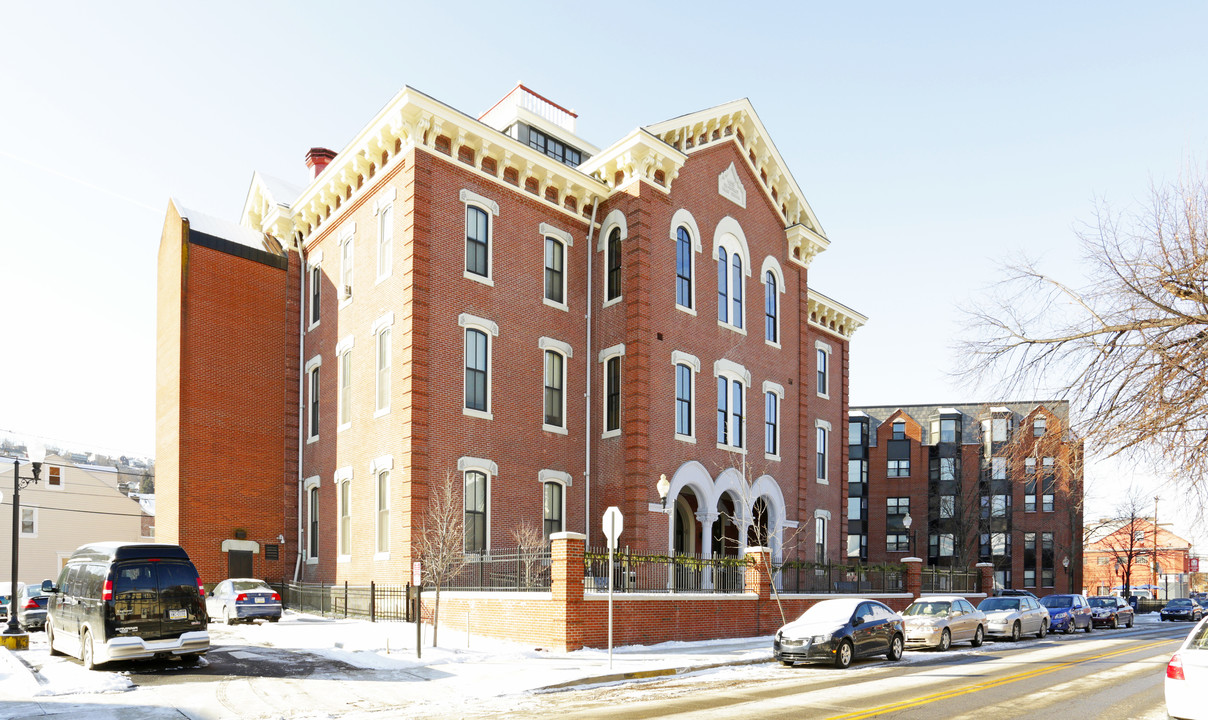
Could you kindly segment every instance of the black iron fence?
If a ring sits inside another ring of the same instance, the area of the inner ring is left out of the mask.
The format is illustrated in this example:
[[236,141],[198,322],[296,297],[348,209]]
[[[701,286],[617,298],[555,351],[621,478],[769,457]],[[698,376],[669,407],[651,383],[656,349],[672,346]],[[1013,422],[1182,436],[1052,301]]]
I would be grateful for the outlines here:
[[[638,553],[626,548],[613,551],[613,592],[644,593],[704,592],[709,593],[739,593],[745,590],[745,569],[748,564],[745,559],[732,557],[705,557],[698,555],[676,555],[672,556]],[[586,592],[608,592],[609,554],[607,548],[596,548],[585,551],[584,587]]]
[[382,584],[372,582],[366,586],[361,585],[312,583],[292,583],[272,584],[280,595],[285,608],[332,617],[352,617],[386,621],[414,621],[413,606],[406,601],[412,589],[412,585]]
[[775,585],[780,593],[816,593],[831,594],[864,593],[899,593],[905,591],[904,567],[896,565],[875,565],[841,564],[789,561],[774,566]]
[[921,591],[925,593],[942,593],[969,594],[978,592],[978,585],[981,572],[975,568],[953,567],[922,567],[921,572]]
[[502,553],[494,553],[468,556],[468,561],[457,574],[442,584],[442,589],[481,591],[550,591],[552,582],[551,569],[551,555],[549,546],[538,548],[520,549]]

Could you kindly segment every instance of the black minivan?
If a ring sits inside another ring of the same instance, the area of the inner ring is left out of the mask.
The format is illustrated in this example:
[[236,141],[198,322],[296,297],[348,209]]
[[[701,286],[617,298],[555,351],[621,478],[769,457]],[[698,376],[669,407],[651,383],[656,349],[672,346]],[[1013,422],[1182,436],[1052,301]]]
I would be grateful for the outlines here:
[[45,630],[52,655],[67,653],[80,659],[89,670],[108,661],[176,656],[193,664],[210,649],[203,589],[198,572],[182,547],[169,544],[105,542],[83,545],[74,552],[59,575],[57,583],[47,580],[41,585],[48,598]]

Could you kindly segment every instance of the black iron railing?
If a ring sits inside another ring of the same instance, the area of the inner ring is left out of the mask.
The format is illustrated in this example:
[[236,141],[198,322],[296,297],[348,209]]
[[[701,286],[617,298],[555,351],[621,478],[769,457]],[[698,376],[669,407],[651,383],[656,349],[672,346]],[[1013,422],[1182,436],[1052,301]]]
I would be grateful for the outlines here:
[[[744,574],[748,563],[745,559],[733,557],[703,557],[699,555],[676,555],[672,556],[638,553],[625,548],[613,552],[613,591],[633,593],[672,593],[676,592],[738,593],[745,591]],[[609,573],[608,563],[609,555],[607,548],[596,548],[584,552],[584,587],[586,592],[607,592]]]

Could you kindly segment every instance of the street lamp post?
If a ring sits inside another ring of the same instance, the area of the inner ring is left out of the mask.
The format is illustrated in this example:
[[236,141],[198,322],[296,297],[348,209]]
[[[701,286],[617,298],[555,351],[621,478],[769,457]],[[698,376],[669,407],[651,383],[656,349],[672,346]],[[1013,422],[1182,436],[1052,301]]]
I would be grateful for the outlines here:
[[1072,583],[1072,576],[1069,569],[1070,567],[1070,560],[1067,554],[1063,558],[1062,563],[1067,575],[1067,592],[1073,592]]
[[40,470],[46,454],[44,445],[38,441],[31,441],[27,447],[27,456],[32,465],[32,477],[22,478],[20,474],[20,460],[15,457],[13,465],[13,492],[12,503],[13,507],[10,599],[8,624],[3,634],[5,647],[12,649],[23,649],[28,647],[28,635],[22,632],[17,616],[18,600],[18,579],[19,541],[21,514],[19,493],[21,488],[40,481]]
[[913,521],[911,515],[907,512],[902,521],[903,526],[909,534],[909,553],[913,556],[915,552],[915,534],[911,530],[911,526]]

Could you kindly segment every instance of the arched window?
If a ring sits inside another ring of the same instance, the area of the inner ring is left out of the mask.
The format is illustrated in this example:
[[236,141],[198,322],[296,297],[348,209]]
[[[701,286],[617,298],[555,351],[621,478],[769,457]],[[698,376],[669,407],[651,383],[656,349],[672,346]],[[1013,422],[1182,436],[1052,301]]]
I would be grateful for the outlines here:
[[718,318],[720,322],[729,323],[729,298],[728,269],[729,265],[728,254],[725,248],[721,246],[718,250]]
[[731,276],[730,291],[732,310],[730,323],[739,328],[743,328],[743,269],[741,257],[736,253],[731,256],[731,266],[732,272]]
[[613,228],[610,232],[607,245],[607,268],[606,291],[606,302],[620,297],[622,292],[622,277],[621,273],[622,263],[621,233],[620,228]]
[[692,267],[693,255],[692,240],[687,229],[681,226],[677,230],[676,259],[676,304],[682,307],[692,308]]
[[778,335],[778,303],[776,278],[773,272],[769,271],[765,273],[765,340],[775,343],[779,342]]

